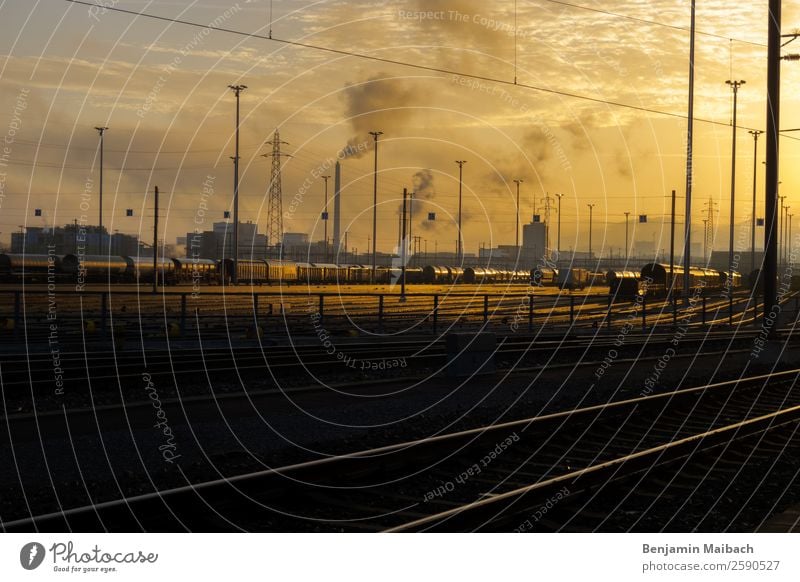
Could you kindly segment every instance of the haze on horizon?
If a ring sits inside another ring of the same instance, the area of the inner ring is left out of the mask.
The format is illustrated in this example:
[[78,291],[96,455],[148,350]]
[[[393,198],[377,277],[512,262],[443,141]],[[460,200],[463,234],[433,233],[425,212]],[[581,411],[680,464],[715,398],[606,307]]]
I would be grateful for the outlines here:
[[[203,227],[208,229],[232,206],[234,98],[227,85],[246,84],[242,97],[240,219],[266,223],[269,166],[267,141],[278,127],[289,154],[282,173],[284,210],[303,187],[301,201],[284,222],[286,232],[312,232],[320,240],[324,184],[319,172],[349,143],[360,152],[344,160],[343,229],[349,230],[350,246],[365,250],[371,230],[372,154],[369,131],[379,130],[379,251],[394,250],[402,188],[419,188],[415,173],[428,171],[415,208],[414,231],[448,252],[454,248],[459,159],[464,159],[464,251],[514,242],[514,178],[522,179],[521,222],[542,211],[543,196],[563,192],[562,249],[587,249],[588,203],[594,203],[594,251],[624,246],[624,212],[649,215],[648,225],[631,222],[633,239],[668,241],[669,191],[684,193],[689,3],[673,0],[566,3],[552,0],[517,1],[516,27],[513,1],[486,4],[476,0],[416,1],[379,4],[362,1],[274,1],[271,26],[268,0],[157,2],[143,0],[93,3],[94,7],[63,1],[9,1],[0,7],[4,29],[0,75],[0,132],[6,137],[0,214],[0,242],[21,226],[63,225],[81,215],[81,192],[98,189],[98,125],[106,126],[104,224],[110,230],[151,236],[151,198],[144,195],[158,185],[162,193],[162,232],[168,244],[195,228],[202,184],[212,176],[215,189]],[[704,202],[717,201],[715,249],[728,248],[732,95],[726,79],[746,79],[739,93],[738,126],[764,129],[767,1],[739,5],[700,0],[697,7],[696,120],[695,133],[694,241],[700,241]],[[753,171],[753,139],[740,128],[737,143],[737,224],[749,232]],[[789,62],[782,67],[782,128],[799,127],[800,64]],[[781,194],[799,211],[798,179],[793,168],[800,144],[789,136],[781,140]],[[417,68],[222,31],[226,29],[267,37],[271,37],[427,67]],[[674,114],[666,115],[532,89],[521,84]],[[787,33],[800,21],[798,4],[785,2],[783,20]],[[758,146],[758,216],[763,216],[763,138]],[[167,18],[159,20],[104,9],[109,6]],[[428,212],[437,212],[435,224],[424,220]],[[173,18],[198,23],[199,27],[176,23]]]

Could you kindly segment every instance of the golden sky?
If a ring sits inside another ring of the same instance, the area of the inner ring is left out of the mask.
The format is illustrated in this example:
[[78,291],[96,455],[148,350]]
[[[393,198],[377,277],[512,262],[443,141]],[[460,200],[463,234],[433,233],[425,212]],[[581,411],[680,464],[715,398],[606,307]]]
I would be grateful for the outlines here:
[[[679,224],[683,221],[689,25],[689,1],[669,0],[516,1],[508,1],[487,3],[475,0],[384,2],[274,0],[272,37],[426,67],[414,68],[221,31],[269,35],[268,0],[105,1],[91,7],[58,0],[7,0],[0,7],[0,131],[5,136],[0,203],[0,241],[21,226],[61,225],[85,214],[95,223],[98,180],[97,126],[106,126],[104,225],[150,239],[152,199],[144,196],[157,184],[162,194],[162,231],[169,242],[195,228],[204,182],[212,178],[214,190],[201,228],[208,228],[232,206],[234,99],[228,84],[247,84],[242,96],[240,216],[264,228],[270,164],[263,144],[278,127],[289,154],[283,169],[284,212],[296,201],[283,229],[322,235],[323,182],[316,171],[347,144],[367,144],[369,149],[344,161],[343,229],[349,229],[349,245],[364,252],[371,231],[372,169],[371,129],[383,131],[379,148],[379,250],[392,251],[397,238],[397,212],[403,187],[419,189],[413,231],[441,250],[454,250],[459,158],[464,160],[464,250],[514,243],[514,178],[522,179],[521,221],[542,210],[545,194],[562,193],[562,249],[588,247],[588,203],[594,203],[594,251],[624,246],[624,212],[649,215],[648,225],[634,224],[633,239],[669,241],[661,219],[668,218],[670,189],[678,190]],[[767,2],[738,3],[698,0],[695,111],[695,128],[694,238],[699,242],[706,202],[718,203],[716,248],[728,248],[732,98],[726,79],[744,79],[738,106],[737,224],[749,221],[753,174],[753,139],[743,128],[765,128]],[[785,62],[782,67],[782,128],[799,127],[800,63]],[[781,192],[800,213],[795,166],[800,144],[786,137],[781,142]],[[800,18],[798,2],[784,2],[783,31],[793,31]],[[758,216],[763,216],[763,138],[758,151]],[[167,18],[158,20],[103,9],[112,6]],[[665,115],[584,99],[580,96],[674,114]],[[81,193],[92,191],[89,211],[81,211]],[[426,222],[427,212],[437,212],[436,223]],[[200,28],[174,22],[170,18],[195,22]]]

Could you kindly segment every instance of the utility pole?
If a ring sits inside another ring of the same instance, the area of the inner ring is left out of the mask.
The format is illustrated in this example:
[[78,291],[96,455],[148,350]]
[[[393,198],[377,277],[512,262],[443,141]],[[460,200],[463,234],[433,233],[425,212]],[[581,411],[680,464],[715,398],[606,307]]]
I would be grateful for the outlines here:
[[592,254],[592,241],[593,219],[593,209],[595,206],[594,202],[586,205],[589,207],[590,216],[589,219],[589,257],[591,260]]
[[329,262],[328,249],[328,179],[332,176],[328,175],[320,176],[324,179],[325,189],[325,200],[323,213],[324,223],[324,240],[325,242],[324,247],[325,263]]
[[153,286],[153,294],[157,293],[158,267],[157,259],[158,251],[158,223],[159,201],[159,191],[158,186],[155,186],[154,191],[154,227],[153,236],[153,269],[154,273]]
[[734,255],[735,191],[736,146],[737,114],[737,107],[738,89],[747,82],[743,80],[727,80],[726,83],[731,86],[733,93],[732,139],[731,180],[730,222],[729,229],[729,249],[727,287],[729,293],[731,292],[733,283]]
[[413,204],[414,192],[409,192],[409,207],[408,218],[407,239],[412,241],[412,255],[409,259],[409,261],[413,261],[414,250],[413,247],[412,224],[413,212]]
[[459,198],[458,207],[458,228],[457,251],[456,249],[457,257],[457,264],[460,265],[463,263],[462,230],[462,196],[463,174],[463,164],[467,162],[464,160],[456,160],[456,162],[459,166],[459,193],[458,200]]
[[397,251],[399,255],[400,249],[401,240],[402,220],[402,216],[400,211],[398,210],[398,217],[397,240]]
[[788,246],[788,215],[790,206],[786,205],[784,208],[784,216],[783,223],[784,221],[783,234],[783,261],[784,269],[788,259],[788,252],[787,254]]
[[99,215],[98,228],[99,254],[103,255],[103,189],[104,149],[104,133],[109,127],[101,126],[103,127],[95,127],[99,134],[100,140],[100,163],[99,186]]
[[763,130],[749,130],[748,133],[752,135],[754,139],[753,179],[752,213],[751,220],[751,274],[755,269],[755,249],[756,227],[756,203],[757,181],[757,148],[758,138],[760,134],[764,133]]
[[347,258],[348,248],[347,244],[348,238],[348,232],[350,232],[346,230],[344,234],[344,240],[345,246],[344,244],[345,252],[345,258],[344,262],[347,263]]
[[793,267],[794,262],[793,253],[792,228],[792,222],[793,214],[788,214],[789,237],[788,246],[788,257],[789,267]]
[[629,220],[629,216],[630,212],[624,212],[625,216],[625,255],[626,265],[629,257],[629,240],[628,236]]
[[669,297],[673,299],[674,293],[674,250],[675,228],[675,215],[676,195],[676,191],[673,189],[671,193],[671,217],[670,240],[670,274],[669,293]]
[[714,222],[714,216],[717,204],[712,198],[709,198],[708,202],[704,203],[704,206],[707,206],[707,211],[706,228],[704,232],[704,246],[707,246],[709,259],[707,259],[706,264],[707,266],[707,261],[710,260],[710,255],[713,254],[713,241],[715,229]]
[[234,92],[236,99],[235,138],[234,174],[233,221],[234,221],[233,230],[233,261],[234,267],[232,275],[232,280],[233,284],[238,284],[238,232],[239,218],[238,203],[239,181],[239,140],[240,118],[240,93],[248,87],[244,85],[230,85],[227,87]]
[[516,217],[515,240],[515,245],[518,257],[520,252],[519,241],[520,205],[520,184],[524,181],[521,179],[514,179],[513,181],[516,185]]
[[560,257],[560,252],[561,230],[561,200],[565,194],[561,193],[557,193],[556,196],[558,200],[558,209],[557,242],[557,261]]
[[381,131],[372,131],[368,133],[374,137],[374,173],[373,196],[373,211],[372,238],[373,242],[372,255],[372,261],[371,282],[374,284],[376,280],[376,268],[377,214],[377,181],[378,159],[378,137],[384,133]]
[[703,266],[707,265],[708,260],[707,255],[707,229],[708,219],[703,219],[704,230],[703,251]]
[[403,208],[402,229],[401,254],[401,288],[400,301],[402,302],[406,301],[405,293],[406,273],[406,251],[407,247],[406,234],[406,209],[407,189],[403,188]]
[[[769,0],[768,27],[767,85],[766,154],[765,207],[765,252],[763,274],[764,301],[763,314],[771,314],[777,303],[777,256],[776,225],[778,185],[780,100],[780,84],[781,12],[782,4],[781,0]],[[772,325],[769,330],[770,337],[775,337],[776,325]]]
[[694,117],[693,112],[694,90],[695,46],[696,0],[691,0],[690,19],[690,42],[688,96],[686,156],[686,186],[684,238],[684,268],[683,287],[684,305],[689,306],[690,284],[691,248],[691,228],[693,172],[693,123]]
[[782,196],[778,195],[779,203],[778,232],[777,262],[780,267],[783,261],[783,249],[785,225],[785,221],[783,216],[785,211],[784,202],[786,196]]

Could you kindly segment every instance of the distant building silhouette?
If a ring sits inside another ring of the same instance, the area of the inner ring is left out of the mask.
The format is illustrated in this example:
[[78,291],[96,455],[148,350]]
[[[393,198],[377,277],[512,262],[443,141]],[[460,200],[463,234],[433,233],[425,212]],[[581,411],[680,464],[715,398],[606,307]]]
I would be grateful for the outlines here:
[[11,253],[47,254],[50,246],[55,246],[55,255],[75,254],[80,249],[83,254],[99,254],[103,240],[102,252],[123,256],[152,256],[152,249],[141,245],[138,236],[119,233],[109,235],[104,227],[102,237],[98,227],[93,225],[82,225],[74,223],[58,227],[26,227],[23,232],[15,232],[11,234]]

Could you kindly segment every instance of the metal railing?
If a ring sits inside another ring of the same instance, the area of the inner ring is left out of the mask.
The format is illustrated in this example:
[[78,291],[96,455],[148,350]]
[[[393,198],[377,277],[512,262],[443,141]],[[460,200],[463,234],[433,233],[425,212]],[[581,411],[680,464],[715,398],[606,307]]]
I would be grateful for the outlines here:
[[[322,327],[357,326],[368,331],[380,333],[402,330],[437,334],[444,329],[470,325],[501,330],[504,325],[509,333],[545,327],[589,325],[611,329],[614,325],[677,325],[680,318],[694,325],[720,324],[749,319],[758,324],[759,304],[757,298],[744,293],[733,296],[701,296],[691,308],[682,308],[680,301],[641,297],[633,301],[623,301],[606,294],[538,293],[531,292],[487,293],[406,293],[403,301],[398,293],[324,292],[290,293],[279,291],[263,291],[242,293],[219,291],[161,291],[157,293],[126,291],[94,291],[0,290],[0,337],[19,339],[23,329],[30,338],[45,332],[67,334],[80,330],[105,336],[131,324],[146,334],[185,336],[188,332],[249,330],[258,334],[285,329],[291,333],[310,334]],[[798,313],[798,297],[794,295],[794,315]]]

